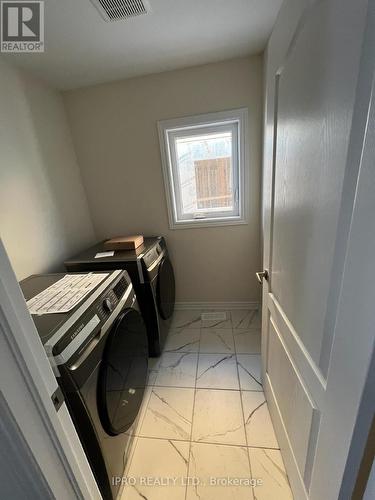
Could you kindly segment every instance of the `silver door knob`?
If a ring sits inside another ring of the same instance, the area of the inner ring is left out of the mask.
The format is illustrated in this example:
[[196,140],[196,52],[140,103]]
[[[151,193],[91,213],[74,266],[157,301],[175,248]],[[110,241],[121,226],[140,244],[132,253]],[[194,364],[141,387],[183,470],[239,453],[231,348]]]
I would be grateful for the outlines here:
[[269,274],[267,270],[263,270],[265,271],[257,272],[256,271],[256,276],[259,283],[260,283],[261,285],[264,278],[267,282],[268,280]]

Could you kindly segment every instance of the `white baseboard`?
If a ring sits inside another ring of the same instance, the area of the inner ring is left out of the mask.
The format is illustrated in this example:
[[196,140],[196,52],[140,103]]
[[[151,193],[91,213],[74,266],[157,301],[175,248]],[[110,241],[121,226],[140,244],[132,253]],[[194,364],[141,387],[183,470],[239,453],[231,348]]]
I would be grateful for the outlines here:
[[256,301],[239,301],[235,302],[176,302],[175,306],[175,310],[192,310],[196,309],[203,310],[238,310],[242,309],[247,310],[258,310],[260,307],[260,303]]

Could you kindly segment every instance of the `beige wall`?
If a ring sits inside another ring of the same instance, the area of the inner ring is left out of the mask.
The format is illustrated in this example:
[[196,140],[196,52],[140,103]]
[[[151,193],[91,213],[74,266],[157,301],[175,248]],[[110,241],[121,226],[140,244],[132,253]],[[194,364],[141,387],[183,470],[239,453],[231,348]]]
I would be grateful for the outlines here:
[[[262,58],[259,56],[239,59],[137,78],[66,92],[64,97],[79,161],[97,234],[101,238],[130,233],[156,234],[165,236],[172,255],[176,273],[178,301],[246,301],[259,299],[259,289],[254,277],[260,261],[259,216],[261,131],[262,117]],[[156,124],[158,120],[247,106],[249,110],[250,158],[250,212],[248,225],[174,230],[169,230]]]
[[61,96],[56,92],[0,61],[0,233],[18,279],[22,279],[30,274],[59,269],[65,257],[94,240],[93,229],[67,122]]

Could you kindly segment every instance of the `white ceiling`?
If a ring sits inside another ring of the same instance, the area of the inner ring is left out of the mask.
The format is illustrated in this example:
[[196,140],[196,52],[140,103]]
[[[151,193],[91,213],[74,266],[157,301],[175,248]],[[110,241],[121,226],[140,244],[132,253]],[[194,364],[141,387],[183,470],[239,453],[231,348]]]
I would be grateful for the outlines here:
[[152,10],[150,14],[113,22],[105,22],[90,0],[45,0],[45,54],[14,54],[5,56],[11,62],[28,70],[60,89],[68,89],[211,62],[257,53],[263,50],[283,0],[149,0]]

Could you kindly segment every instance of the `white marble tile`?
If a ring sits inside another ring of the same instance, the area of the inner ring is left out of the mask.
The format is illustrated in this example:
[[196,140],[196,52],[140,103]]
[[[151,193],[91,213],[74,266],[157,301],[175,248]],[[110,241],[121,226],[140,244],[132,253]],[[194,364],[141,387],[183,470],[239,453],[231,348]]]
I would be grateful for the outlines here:
[[225,500],[229,499],[244,500],[249,500],[253,498],[251,488],[248,484],[238,485],[230,485],[229,481],[225,484],[219,485],[214,485],[210,484],[211,478],[219,478],[224,480],[235,480],[237,478],[249,480],[251,476],[247,449],[243,447],[207,444],[199,443],[192,443],[190,452],[189,469],[189,477],[194,477],[199,479],[199,484],[188,486],[187,491],[187,500]]
[[261,355],[255,355],[237,354],[237,358],[238,370],[240,385],[242,390],[255,391],[264,391],[261,383]]
[[259,329],[261,326],[261,319],[260,314],[258,310],[233,310],[229,313],[231,313],[232,327],[235,329]]
[[263,392],[252,392],[242,391],[242,397],[243,407],[248,446],[271,448],[279,448],[279,446],[276,438],[265,398]]
[[239,391],[196,389],[192,439],[191,440],[201,442],[230,444],[237,445],[246,445],[246,441],[244,429],[240,395]]
[[246,354],[256,354],[261,353],[261,333],[260,329],[253,329],[255,330],[247,329],[234,329],[233,332],[235,344],[235,348],[237,353]]
[[152,392],[152,388],[153,387],[149,386],[145,388],[145,390],[143,398],[138,414],[135,424],[127,433],[129,434],[133,434],[138,436],[140,433],[144,417],[145,416],[148,404]]
[[157,375],[159,367],[160,361],[160,357],[156,358],[149,358],[148,363],[148,385],[154,385]]
[[180,328],[191,328],[195,329],[201,327],[201,310],[178,310],[174,312],[171,324],[171,329]]
[[180,329],[174,329],[169,332],[164,350],[164,352],[172,351],[187,352],[199,352],[200,329],[190,328],[182,328]]
[[140,431],[140,435],[144,437],[152,437],[183,440],[189,440],[191,432],[193,404],[194,400],[194,389],[159,387],[153,387]]
[[198,354],[192,353],[167,352],[162,355],[160,362],[158,373],[156,378],[155,385],[160,386],[183,387],[195,387],[195,382]]
[[282,500],[293,500],[293,496],[289,484],[282,458],[279,450],[254,448],[249,448],[250,461],[252,474],[252,478],[262,479],[262,484],[254,488],[254,495],[257,500],[269,500],[273,499]]
[[231,327],[226,329],[202,329],[201,333],[200,348],[200,353],[213,353],[211,354],[220,353],[234,353],[235,351],[233,335]]
[[[135,482],[134,485],[127,485],[124,489],[121,500],[139,500],[143,499],[152,500],[184,500],[185,496],[187,471],[188,467],[189,443],[180,441],[139,438],[135,452],[127,475],[128,481]],[[150,485],[145,485],[144,477],[155,483]],[[172,478],[176,478],[176,484],[173,484]],[[161,482],[166,485],[160,485]]]
[[139,436],[142,424],[152,390],[152,386],[146,386],[144,392],[141,404],[136,418],[132,425],[124,432],[128,435],[135,436]]
[[[213,312],[225,312],[226,316],[226,319],[202,319],[201,324],[201,328],[208,329],[212,328],[215,329],[225,329],[232,328],[231,315],[229,311],[210,311]],[[205,312],[207,311],[203,311],[201,312]]]
[[234,389],[238,390],[239,388],[238,376],[236,364],[236,356],[233,354],[199,354],[196,388],[201,388]]
[[149,371],[147,385],[149,386],[153,386],[155,383],[157,375],[157,371]]

